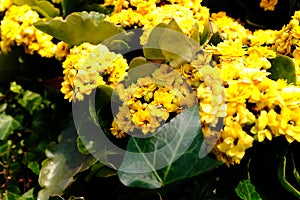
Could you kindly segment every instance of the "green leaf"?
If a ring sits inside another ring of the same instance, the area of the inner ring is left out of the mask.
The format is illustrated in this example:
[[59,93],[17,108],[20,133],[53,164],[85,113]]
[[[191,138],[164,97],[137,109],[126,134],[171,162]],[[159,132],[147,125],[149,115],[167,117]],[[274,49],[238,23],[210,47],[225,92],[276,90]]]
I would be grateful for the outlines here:
[[185,179],[203,173],[210,171],[220,165],[221,163],[207,156],[201,159],[199,157],[199,152],[203,139],[201,131],[198,107],[195,106],[188,109],[174,118],[168,123],[159,128],[150,138],[141,138],[131,137],[121,166],[118,172],[118,175],[121,182],[127,186],[134,187],[141,187],[151,189],[161,187],[179,180]]
[[160,38],[159,39],[159,46],[166,60],[166,61],[170,62],[170,66],[175,67],[175,68],[184,63],[184,62],[188,62],[192,60],[193,59],[195,55],[195,51],[194,47],[189,39],[185,36],[175,20],[171,20],[167,26],[162,33]]
[[6,142],[0,146],[0,157],[4,156],[6,154],[10,151],[12,143],[11,145],[11,142],[4,141]]
[[32,9],[36,11],[46,18],[50,18],[54,17],[59,16],[60,12],[59,9],[54,6],[51,2],[44,0],[12,0],[13,3],[19,6],[26,4],[27,4],[32,7]]
[[15,82],[11,82],[10,85],[10,90],[13,92],[18,94],[22,92],[23,90],[21,86],[19,85],[14,81]]
[[290,57],[283,55],[279,55],[275,57],[277,58],[271,60],[272,67],[267,71],[271,73],[269,76],[270,79],[274,80],[283,79],[287,80],[287,83],[291,83],[296,84],[296,80],[295,65],[293,61]]
[[5,111],[7,107],[7,103],[4,103],[0,105],[0,113],[4,112]]
[[19,196],[18,200],[35,200],[36,199],[34,195],[34,188],[33,188],[29,190],[20,197]]
[[79,136],[76,141],[77,142],[77,146],[78,150],[81,154],[86,154],[87,155],[91,153],[86,149],[86,148],[82,142]]
[[88,13],[84,11],[80,13],[73,13],[67,16],[65,20],[57,19],[50,19],[43,21],[39,21],[34,24],[36,28],[56,38],[56,39],[64,41],[72,45],[78,45],[84,42],[88,42],[94,44],[98,44],[107,39],[111,37],[124,31],[123,29],[110,22],[103,20],[103,15],[99,14],[95,14],[95,12]]
[[288,181],[286,178],[286,157],[284,156],[282,161],[279,166],[278,171],[278,177],[281,184],[285,189],[299,199],[300,199],[300,191],[298,190],[290,183]]
[[255,187],[254,187],[249,179],[245,180],[240,181],[238,185],[235,189],[236,194],[242,199],[245,200],[259,200],[261,199],[260,195],[256,192]]
[[143,47],[143,52],[146,59],[153,60],[165,60],[165,58],[161,51],[159,43],[159,39],[164,30],[165,27],[167,27],[167,24],[163,23],[161,23],[154,27],[150,34],[146,43]]
[[202,45],[210,39],[209,37],[211,33],[211,29],[210,22],[208,19],[207,21],[204,25],[204,29],[202,33],[200,35],[200,44]]
[[15,130],[21,127],[21,124],[11,116],[10,115],[6,115],[3,113],[1,114],[0,115],[0,140],[6,140],[9,135]]
[[36,161],[32,161],[30,162],[29,162],[27,166],[28,166],[28,168],[32,170],[32,172],[36,174],[37,175],[39,175],[40,169],[39,163]]
[[38,199],[43,200],[49,199],[50,196],[57,195],[61,195],[66,188],[73,182],[75,181],[74,177],[76,174],[90,166],[90,164],[94,162],[94,158],[89,155],[84,155],[78,152],[76,141],[77,137],[77,133],[73,123],[72,123],[63,131],[58,139],[59,140],[58,144],[52,142],[46,152],[47,159],[42,162],[42,167],[40,171],[39,178],[39,184],[43,189],[39,191],[38,195]]
[[40,94],[27,90],[23,93],[23,97],[17,101],[22,106],[32,114],[33,114],[33,110],[34,112],[41,104],[43,99],[42,98]]

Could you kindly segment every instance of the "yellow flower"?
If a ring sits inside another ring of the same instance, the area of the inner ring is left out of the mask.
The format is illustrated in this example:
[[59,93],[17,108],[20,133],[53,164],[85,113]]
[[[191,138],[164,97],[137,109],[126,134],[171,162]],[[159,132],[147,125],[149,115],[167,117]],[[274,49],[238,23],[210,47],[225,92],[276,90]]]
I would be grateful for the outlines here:
[[280,96],[281,96],[284,102],[285,106],[292,110],[297,110],[300,106],[300,101],[299,97],[300,95],[300,87],[298,86],[291,85],[284,87],[280,92]]
[[278,1],[279,0],[261,0],[259,5],[261,5],[259,6],[265,10],[265,11],[270,10],[268,11],[272,11],[274,10],[276,5],[277,5]]
[[287,107],[283,107],[281,110],[279,120],[279,133],[285,136],[288,142],[292,142],[295,140],[298,142],[300,142],[300,111],[299,107],[297,110],[292,111],[288,108]]
[[228,165],[233,164],[239,164],[241,159],[244,157],[246,149],[252,147],[253,141],[254,139],[243,130],[241,125],[237,122],[231,117],[226,117],[225,123],[225,127],[221,133],[221,137],[218,143],[215,148],[215,151],[217,158],[223,161]]
[[269,130],[267,126],[269,121],[268,119],[268,115],[267,111],[263,110],[260,113],[260,115],[256,121],[255,126],[252,127],[250,131],[252,133],[256,135],[257,135],[257,140],[260,142],[264,141],[265,138],[269,139],[267,140],[272,140],[272,134],[270,130]]
[[265,30],[260,29],[255,31],[254,31],[252,35],[248,35],[248,36],[250,40],[250,45],[253,46],[260,46],[265,45],[270,46],[275,44],[275,41],[277,37],[278,31],[276,30],[269,30],[271,29]]
[[225,88],[225,92],[226,100],[227,102],[244,103],[245,103],[247,99],[251,97],[252,93],[253,84],[252,84],[236,81],[232,80],[234,81],[230,81],[229,84],[228,88]]
[[119,54],[115,54],[114,52],[110,52],[106,46],[102,45],[97,46],[87,43],[82,43],[81,45],[73,47],[63,63],[64,82],[62,83],[62,87],[61,92],[65,94],[65,99],[73,100],[83,100],[85,95],[89,95],[97,86],[102,85],[108,85],[114,87],[118,82],[122,81],[127,73],[128,65],[125,59]]
[[9,8],[10,6],[11,8],[12,2],[11,0],[10,0],[0,0],[0,12],[2,12]]
[[[1,22],[1,50],[5,53],[10,52],[12,46],[23,46],[26,53],[31,54],[35,52],[39,54],[43,57],[53,57],[56,50],[56,45],[52,41],[53,37],[35,28],[33,24],[39,20],[40,20],[38,13],[32,10],[31,11],[31,7],[25,4],[26,5],[18,6],[13,5],[7,10],[3,19]],[[19,14],[22,13],[22,15]]]
[[[152,73],[147,76],[140,78],[135,82],[126,87],[124,83],[121,83],[116,86],[116,90],[122,103],[121,107],[123,110],[117,114],[115,119],[117,124],[122,124],[118,126],[125,132],[127,131],[131,132],[134,130],[141,130],[144,134],[148,134],[149,132],[153,132],[164,122],[169,119],[171,113],[176,114],[180,113],[183,109],[187,108],[194,104],[195,95],[193,95],[193,91],[189,89],[187,84],[183,81],[179,73],[175,70],[173,70],[166,65],[162,65]],[[124,113],[124,107],[128,107],[127,113]],[[126,125],[124,130],[121,125],[125,123]],[[127,123],[129,119],[132,123]]]
[[220,42],[217,46],[217,51],[219,55],[220,53],[220,57],[223,61],[224,58],[224,60],[236,58],[244,56],[246,53],[247,52],[243,49],[243,45],[241,41],[239,40],[231,41],[233,40],[225,40],[224,42]]
[[212,13],[211,16],[212,21],[216,24],[221,35],[221,37],[228,41],[240,40],[243,44],[247,44],[248,38],[248,36],[251,32],[239,23],[239,22],[232,18],[227,16],[225,12],[219,12],[217,13]]
[[138,26],[143,27],[144,33],[141,37],[141,44],[145,44],[147,40],[149,33],[153,27],[161,23],[169,23],[172,18],[177,22],[179,26],[186,35],[191,35],[194,25],[198,24],[200,32],[204,29],[204,25],[207,21],[209,17],[209,12],[208,8],[201,6],[201,1],[197,0],[193,2],[194,1],[187,1],[179,2],[168,4],[156,4],[159,3],[155,0],[141,1],[143,0],[134,0],[128,1],[121,0],[117,1],[114,1],[114,11],[111,16],[107,17],[106,20],[107,20],[124,27],[132,26],[136,27]]
[[61,41],[57,44],[57,48],[55,52],[55,58],[59,60],[61,60],[65,58],[70,52],[69,53],[70,48],[69,50],[69,45],[66,43],[62,41]]
[[112,127],[110,129],[111,133],[117,138],[123,138],[127,136],[127,134],[121,129],[119,127],[115,120],[113,120]]

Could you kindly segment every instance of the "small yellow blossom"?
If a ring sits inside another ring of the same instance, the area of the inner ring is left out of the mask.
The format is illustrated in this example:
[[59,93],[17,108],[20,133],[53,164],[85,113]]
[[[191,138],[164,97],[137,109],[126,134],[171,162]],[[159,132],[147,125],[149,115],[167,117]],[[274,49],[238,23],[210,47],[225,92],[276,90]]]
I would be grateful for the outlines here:
[[221,37],[229,41],[233,41],[238,40],[242,41],[243,44],[247,44],[248,42],[248,36],[251,32],[251,31],[247,29],[241,24],[236,20],[232,18],[227,16],[225,12],[219,12],[217,13],[212,13],[211,16],[212,21],[216,24],[221,35]]
[[298,109],[293,111],[286,107],[283,107],[281,110],[280,114],[279,123],[279,133],[285,136],[288,142],[292,142],[295,140],[298,142],[300,142],[300,111],[299,107]]
[[113,87],[119,82],[123,80],[127,73],[128,67],[127,61],[120,54],[116,54],[109,51],[107,47],[103,45],[96,46],[88,43],[84,43],[80,45],[73,47],[63,63],[63,67],[64,81],[62,84],[61,92],[65,95],[65,99],[73,100],[83,100],[85,95],[89,95],[97,86],[102,85],[108,85]]
[[271,46],[275,44],[275,41],[277,37],[278,31],[279,30],[269,30],[271,29],[265,30],[260,29],[255,31],[254,30],[253,34],[249,35],[248,36],[250,40],[250,45],[253,46],[260,46],[264,45]]
[[272,11],[274,10],[276,5],[277,5],[278,1],[279,0],[261,0],[259,5],[261,5],[259,6],[265,10],[265,11],[270,10],[268,11]]
[[12,1],[10,0],[0,0],[0,12],[2,12],[6,10],[7,9],[12,6]]
[[256,134],[257,134],[257,140],[260,142],[264,141],[265,138],[269,139],[267,140],[272,140],[272,134],[270,130],[267,127],[269,121],[268,120],[268,115],[267,111],[263,110],[264,111],[261,111],[260,115],[256,121],[255,126],[252,127],[250,131],[251,133]]
[[180,113],[183,110],[191,106],[195,103],[195,95],[193,95],[193,91],[188,88],[188,84],[183,81],[181,76],[177,71],[173,70],[166,65],[162,65],[152,73],[144,77],[138,78],[136,82],[132,83],[128,86],[125,86],[125,83],[121,83],[116,86],[116,90],[122,103],[120,107],[120,112],[116,115],[114,120],[123,131],[127,133],[137,130],[141,130],[145,135],[156,130],[162,123],[169,119],[171,113],[176,114]]

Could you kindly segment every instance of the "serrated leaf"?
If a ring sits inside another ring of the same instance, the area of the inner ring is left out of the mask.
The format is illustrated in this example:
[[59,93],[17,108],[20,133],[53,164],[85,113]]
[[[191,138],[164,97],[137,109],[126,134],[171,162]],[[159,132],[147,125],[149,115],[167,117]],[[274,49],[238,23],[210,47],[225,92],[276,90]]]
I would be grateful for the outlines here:
[[73,182],[75,181],[74,176],[81,171],[86,169],[90,164],[94,162],[94,158],[90,155],[84,155],[80,153],[77,149],[76,138],[77,140],[77,133],[73,123],[71,123],[60,135],[58,144],[53,143],[47,148],[46,153],[47,159],[42,162],[42,167],[40,171],[39,178],[39,184],[43,189],[39,191],[38,195],[38,199],[43,200],[49,199],[50,196],[57,195],[61,195],[66,188]]
[[192,60],[194,58],[195,54],[195,50],[192,44],[189,39],[185,36],[175,20],[171,20],[167,26],[162,33],[160,38],[159,39],[159,46],[163,55],[164,55],[166,61],[170,62],[170,66],[175,67],[175,68],[184,63],[184,62],[188,62]]
[[238,185],[235,189],[236,194],[242,199],[245,200],[259,200],[261,199],[260,195],[256,192],[255,187],[254,187],[249,179],[245,180],[240,181]]
[[50,19],[43,21],[39,21],[34,24],[36,28],[54,37],[59,40],[61,40],[72,45],[78,45],[84,42],[88,42],[94,44],[98,44],[107,39],[111,37],[124,31],[123,29],[110,22],[102,20],[101,14],[98,19],[94,19],[96,15],[89,16],[86,11],[81,13],[73,13],[67,16],[65,20],[57,19]]
[[277,174],[278,172],[278,178],[282,186],[289,192],[299,199],[300,199],[300,191],[295,188],[286,178],[286,157],[284,156],[282,161],[279,166],[278,170]]
[[220,163],[215,160],[208,157],[199,158],[199,152],[203,138],[200,127],[200,123],[198,107],[195,106],[188,109],[174,118],[168,123],[159,128],[151,138],[139,138],[131,137],[121,166],[118,172],[118,175],[121,182],[127,186],[134,187],[140,187],[152,189],[161,187],[179,180],[191,177],[211,170],[220,165]]
[[3,113],[1,114],[0,115],[0,140],[6,140],[9,135],[15,130],[21,127],[21,124],[11,116]]
[[268,72],[270,72],[269,78],[273,80],[284,79],[288,82],[286,83],[291,83],[296,84],[296,78],[295,65],[293,61],[290,57],[283,55],[279,55],[275,57],[277,58],[271,60],[271,63],[272,65],[270,69],[268,69]]
[[51,2],[44,0],[12,0],[13,3],[19,6],[26,4],[32,7],[32,9],[36,11],[46,18],[50,18],[54,17],[59,16],[60,12],[59,9],[54,6]]
[[43,99],[42,98],[40,94],[27,90],[23,93],[23,97],[17,101],[22,106],[32,114],[36,109],[38,109],[41,104]]

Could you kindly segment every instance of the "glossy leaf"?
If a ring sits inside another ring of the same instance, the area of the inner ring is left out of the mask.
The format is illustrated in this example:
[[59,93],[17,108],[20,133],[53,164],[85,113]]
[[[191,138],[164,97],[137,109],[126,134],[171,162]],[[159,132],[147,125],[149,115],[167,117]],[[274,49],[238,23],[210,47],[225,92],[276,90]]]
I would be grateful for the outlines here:
[[88,42],[94,44],[98,44],[103,41],[119,33],[123,32],[123,29],[117,26],[110,22],[103,20],[103,16],[100,14],[95,14],[95,12],[87,13],[86,11],[81,13],[73,13],[67,16],[65,20],[57,19],[50,19],[43,21],[39,21],[34,24],[36,28],[54,37],[59,40],[66,42],[72,45],[78,45],[84,42]]
[[20,6],[21,5],[27,4],[32,7],[32,9],[36,11],[46,18],[50,18],[54,17],[59,16],[60,12],[59,9],[54,6],[51,2],[44,0],[12,0],[13,3]]
[[162,33],[160,38],[159,39],[159,46],[166,60],[166,61],[170,62],[170,66],[175,67],[176,67],[184,63],[184,62],[188,62],[192,60],[195,55],[195,50],[190,40],[185,36],[175,20],[171,20],[169,24],[167,26]]
[[78,152],[76,143],[77,135],[76,130],[73,124],[69,124],[69,125],[62,133],[59,138],[59,142],[57,144],[52,142],[46,152],[47,159],[42,162],[42,167],[39,176],[39,184],[43,189],[39,191],[38,196],[40,200],[48,199],[51,195],[61,195],[66,188],[74,181],[75,181],[74,176],[78,173],[83,170],[93,162],[94,162],[94,158],[89,155],[84,155]]
[[43,100],[41,95],[37,93],[27,90],[23,93],[21,100],[20,98],[18,101],[18,103],[22,106],[32,114],[36,109],[38,109],[42,102],[42,100]]
[[[127,186],[134,187],[140,187],[152,189],[161,187],[182,179],[188,178],[211,170],[220,165],[221,163],[207,156],[201,159],[199,157],[199,152],[203,138],[200,127],[198,109],[197,107],[192,107],[177,116],[168,123],[164,125],[155,132],[151,138],[141,138],[131,137],[128,144],[127,151],[125,154],[123,162],[118,172],[118,175],[121,182]],[[132,152],[137,153],[138,154],[127,153]]]
[[269,69],[268,70],[271,74],[268,76],[273,80],[283,79],[287,80],[287,83],[292,83],[296,84],[296,78],[295,65],[293,61],[290,57],[283,55],[278,55],[276,58],[271,60],[272,67]]
[[0,115],[0,140],[6,140],[9,135],[15,130],[21,127],[21,124],[11,116],[3,113],[1,114]]
[[254,187],[249,179],[245,180],[240,181],[238,185],[235,189],[236,194],[242,199],[245,200],[259,200],[261,199],[260,195],[256,192],[255,187]]
[[165,60],[165,58],[160,48],[159,41],[160,37],[167,25],[168,24],[162,23],[161,23],[152,29],[152,30],[145,45],[143,47],[143,52],[146,59],[153,60]]
[[204,29],[200,35],[200,44],[202,45],[210,39],[211,29],[210,21],[208,19],[207,21],[204,25]]

